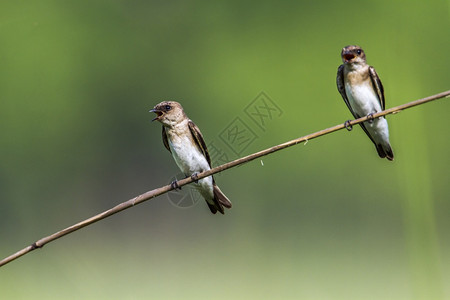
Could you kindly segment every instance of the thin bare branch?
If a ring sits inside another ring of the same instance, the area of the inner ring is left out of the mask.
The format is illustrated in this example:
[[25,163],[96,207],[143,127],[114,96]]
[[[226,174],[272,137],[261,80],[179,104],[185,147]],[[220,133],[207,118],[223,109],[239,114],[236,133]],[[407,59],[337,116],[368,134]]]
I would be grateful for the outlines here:
[[[386,110],[375,114],[357,119],[316,132],[266,149],[235,160],[216,167],[204,172],[198,173],[197,180],[223,171],[286,148],[334,132],[353,125],[361,123],[370,119],[397,113],[405,109],[409,108],[439,99],[450,96],[450,90],[444,92],[414,101],[398,106]],[[168,185],[149,191],[136,197],[122,203],[110,209],[55,233],[49,236],[40,239],[31,245],[11,255],[0,261],[0,267],[38,248],[42,248],[44,245],[80,229],[133,206],[166,193],[173,189],[172,185]],[[179,188],[193,182],[192,177],[190,177],[177,181]]]

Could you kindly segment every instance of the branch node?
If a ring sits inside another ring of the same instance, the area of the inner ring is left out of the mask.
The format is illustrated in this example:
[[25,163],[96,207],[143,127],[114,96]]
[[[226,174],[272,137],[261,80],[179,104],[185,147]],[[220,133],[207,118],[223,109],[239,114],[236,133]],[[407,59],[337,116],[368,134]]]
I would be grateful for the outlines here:
[[39,246],[38,247],[37,242],[34,242],[31,246],[31,250],[35,250],[36,249],[41,248],[44,246]]

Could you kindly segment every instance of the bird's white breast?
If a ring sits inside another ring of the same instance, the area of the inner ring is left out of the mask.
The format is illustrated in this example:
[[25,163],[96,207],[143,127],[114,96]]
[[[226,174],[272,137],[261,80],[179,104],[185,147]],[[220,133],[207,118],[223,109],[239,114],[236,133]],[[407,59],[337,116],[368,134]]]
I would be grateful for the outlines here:
[[178,166],[186,175],[190,175],[196,172],[199,172],[210,169],[209,165],[204,155],[200,151],[189,135],[178,136],[176,135],[169,139],[169,145],[171,149],[172,154]]
[[356,84],[350,85],[349,82],[346,82],[345,87],[348,100],[355,113],[356,113],[360,116],[364,116],[373,113],[381,111],[381,106],[378,97],[369,81],[365,81],[360,84]]
[[[362,117],[372,113],[380,112],[382,110],[378,96],[374,90],[369,80],[368,80],[358,84],[354,84],[350,85],[347,81],[345,84],[346,93],[351,107],[356,114]],[[366,128],[375,143],[389,144],[389,134],[387,121],[382,116],[370,122],[364,122]]]
[[[201,152],[192,138],[189,129],[185,133],[180,135],[173,132],[168,132],[171,136],[168,140],[173,157],[176,163],[183,173],[187,176],[210,169],[209,164],[202,152]],[[193,185],[195,186],[207,201],[213,198],[213,180],[211,176],[199,180],[199,181]]]

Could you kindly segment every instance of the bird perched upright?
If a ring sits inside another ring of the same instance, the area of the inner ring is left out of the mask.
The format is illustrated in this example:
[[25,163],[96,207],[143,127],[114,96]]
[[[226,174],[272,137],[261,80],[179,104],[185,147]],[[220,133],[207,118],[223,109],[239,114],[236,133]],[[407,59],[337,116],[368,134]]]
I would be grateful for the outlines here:
[[[343,64],[339,66],[337,74],[337,88],[349,109],[355,118],[359,118],[368,115],[379,112],[385,109],[385,105],[384,90],[381,82],[374,68],[366,63],[366,57],[364,52],[359,46],[351,45],[343,48],[341,54]],[[374,144],[379,156],[392,161],[394,156],[389,140],[389,133],[387,121],[384,117],[380,117],[359,124]]]
[[[156,120],[162,123],[162,134],[163,144],[172,155],[177,165],[186,176],[191,176],[195,178],[197,173],[211,169],[211,160],[205,143],[202,135],[198,127],[188,118],[180,104],[174,101],[163,101],[155,106],[150,112],[154,112],[157,116],[152,121]],[[208,176],[197,181],[193,184],[206,201],[209,207],[210,211],[214,214],[218,211],[224,215],[224,207],[231,208],[232,204],[215,183],[213,176]]]

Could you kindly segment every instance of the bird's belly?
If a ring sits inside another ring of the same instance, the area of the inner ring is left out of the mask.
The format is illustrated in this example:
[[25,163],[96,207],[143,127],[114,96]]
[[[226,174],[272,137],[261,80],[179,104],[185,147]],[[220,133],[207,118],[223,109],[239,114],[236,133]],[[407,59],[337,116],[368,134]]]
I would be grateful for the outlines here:
[[366,128],[370,134],[373,140],[377,143],[385,144],[385,143],[389,144],[389,135],[388,124],[385,118],[381,117],[374,120],[371,123],[367,122],[364,123]]
[[375,113],[381,111],[381,106],[378,97],[372,87],[368,84],[355,85],[351,86],[348,84],[346,84],[346,91],[347,95],[350,105],[355,113],[361,117],[367,115],[371,113]]
[[204,155],[199,150],[195,144],[191,140],[187,139],[186,140],[178,141],[175,144],[169,141],[169,145],[171,149],[172,154],[176,163],[181,170],[186,175],[190,175],[196,172],[199,172],[210,169],[209,165]]
[[[182,172],[187,176],[197,173],[205,171],[210,169],[209,164],[204,155],[199,150],[195,144],[191,140],[186,138],[176,142],[176,143],[169,142],[172,154],[176,163]],[[195,184],[194,182],[194,186],[200,193],[206,199],[213,198],[213,181],[212,176],[208,176],[199,180]]]

